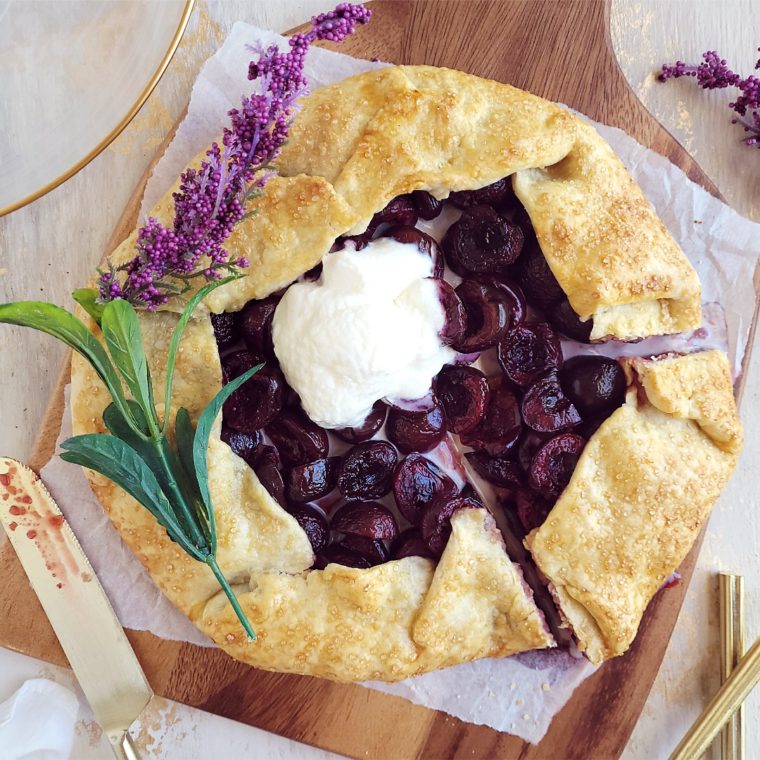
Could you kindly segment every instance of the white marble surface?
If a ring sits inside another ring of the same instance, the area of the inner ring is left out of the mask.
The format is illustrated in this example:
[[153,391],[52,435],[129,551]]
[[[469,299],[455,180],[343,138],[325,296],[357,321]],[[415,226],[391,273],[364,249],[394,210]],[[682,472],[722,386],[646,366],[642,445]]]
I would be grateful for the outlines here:
[[[100,156],[67,183],[35,203],[0,220],[0,301],[41,297],[70,307],[69,292],[83,281],[100,258],[111,229],[152,154],[185,105],[191,85],[201,64],[237,19],[283,31],[333,4],[322,0],[282,0],[278,4],[244,0],[199,0],[191,25],[170,68],[149,101],[126,131]],[[701,93],[688,80],[657,85],[650,73],[657,64],[679,58],[695,61],[704,49],[717,49],[743,73],[748,73],[757,57],[760,27],[754,0],[710,2],[703,0],[613,0],[610,35],[622,68],[634,90],[657,117],[694,154],[731,203],[744,214],[760,219],[760,152],[738,147],[739,132],[729,124],[728,92]],[[747,640],[760,634],[760,523],[754,465],[760,455],[760,393],[760,351],[756,350],[742,410],[748,433],[746,447],[739,470],[715,510],[694,579],[651,696],[624,754],[626,760],[665,758],[718,685],[716,574],[720,568],[745,574],[747,589]],[[4,454],[27,458],[63,357],[63,348],[42,336],[5,327],[0,332],[0,353],[5,380],[0,388],[0,447]],[[149,758],[192,757],[217,751],[231,757],[306,757],[309,749],[174,703],[167,705],[162,739],[145,738]],[[0,649],[0,700],[9,695],[23,679],[42,673],[69,680],[68,673]],[[748,702],[748,758],[760,757],[760,692]],[[106,747],[97,745],[97,729],[84,722],[75,758],[108,757]]]

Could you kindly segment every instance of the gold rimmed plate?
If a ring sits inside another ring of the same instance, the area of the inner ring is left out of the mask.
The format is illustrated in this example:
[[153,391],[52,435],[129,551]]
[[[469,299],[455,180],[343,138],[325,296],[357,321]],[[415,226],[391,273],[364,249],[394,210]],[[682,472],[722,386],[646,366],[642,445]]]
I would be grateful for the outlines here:
[[195,0],[117,0],[0,0],[0,70],[2,77],[0,104],[0,147],[3,157],[3,182],[0,186],[0,217],[34,201],[74,175],[100,153],[123,131],[149,97],[175,54],[192,12]]

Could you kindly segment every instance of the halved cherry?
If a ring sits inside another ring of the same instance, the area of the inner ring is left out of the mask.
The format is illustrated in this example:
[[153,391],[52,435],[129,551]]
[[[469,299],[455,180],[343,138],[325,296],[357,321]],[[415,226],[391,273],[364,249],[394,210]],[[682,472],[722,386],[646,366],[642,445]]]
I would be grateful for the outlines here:
[[382,497],[391,490],[393,472],[398,460],[398,455],[395,449],[390,443],[383,441],[368,441],[355,446],[344,455],[338,469],[338,487],[343,496],[349,499],[373,499]]
[[567,337],[583,343],[588,343],[590,338],[593,325],[593,320],[589,319],[585,321],[581,320],[570,304],[568,299],[564,298],[563,300],[553,306],[549,313],[550,318],[553,325],[558,331]]
[[[283,405],[285,381],[281,373],[272,362],[268,362],[244,384],[230,396],[224,404],[224,420],[227,425],[239,431],[253,433],[263,428],[279,414]],[[226,356],[222,361],[224,382],[228,383],[254,366],[265,361],[264,357],[248,351],[239,351]]]
[[418,530],[414,528],[410,528],[400,534],[391,546],[391,555],[392,559],[397,560],[407,557],[414,556],[419,556],[425,558],[434,559],[434,556],[422,538]]
[[547,323],[541,322],[530,324],[521,324],[510,330],[498,344],[498,361],[508,379],[517,386],[526,387],[539,377],[548,371],[558,369],[562,364],[563,359],[561,346],[558,336]]
[[530,486],[546,498],[557,498],[569,482],[586,443],[585,439],[578,435],[571,433],[563,433],[552,438],[548,441],[538,450],[533,459],[530,471]]
[[419,525],[421,537],[434,557],[440,557],[444,550],[451,533],[450,517],[459,509],[470,508],[481,509],[482,505],[479,501],[471,497],[460,497],[450,498],[440,498],[427,505],[421,513]]
[[440,337],[445,344],[452,345],[461,343],[465,336],[467,325],[467,312],[461,300],[452,286],[443,279],[435,279],[439,294],[439,298],[443,307],[445,316],[444,325],[440,333]]
[[272,441],[277,447],[285,463],[290,466],[308,463],[327,456],[329,445],[329,441],[326,431],[314,423],[301,411],[295,408],[290,408],[282,413],[267,427],[266,431]]
[[526,534],[536,528],[541,526],[548,516],[554,503],[545,499],[537,493],[528,489],[519,489],[515,496],[515,504],[518,518]]
[[446,427],[443,411],[440,406],[436,405],[428,411],[416,412],[403,411],[395,408],[390,409],[386,423],[386,434],[388,438],[402,453],[423,452],[430,450],[440,442],[446,433]]
[[484,451],[473,451],[465,453],[465,457],[478,475],[494,485],[506,488],[513,488],[521,485],[523,481],[523,475],[517,462],[513,459],[492,456]]
[[383,223],[413,226],[417,223],[418,213],[411,195],[407,194],[403,194],[395,197],[380,211],[375,214],[368,226],[368,230],[375,230]]
[[565,298],[565,294],[553,273],[540,247],[534,237],[530,237],[526,242],[525,249],[520,261],[518,281],[531,304],[541,309],[547,310]]
[[430,257],[433,263],[432,276],[436,278],[442,278],[444,274],[444,263],[443,256],[437,242],[431,236],[412,226],[400,225],[393,225],[380,234],[384,237],[390,237],[403,244],[414,244],[420,252]]
[[624,372],[618,361],[602,356],[583,355],[571,358],[565,364],[560,373],[562,388],[570,399],[584,416],[595,418],[608,415],[625,402],[626,388],[626,380]]
[[529,472],[532,461],[535,454],[548,438],[547,434],[540,434],[529,428],[525,428],[518,444],[517,451],[517,460],[520,466],[525,473]]
[[331,529],[341,533],[377,540],[392,540],[398,535],[398,526],[395,518],[390,510],[375,501],[355,501],[346,504],[335,513],[331,522]]
[[475,427],[484,416],[490,395],[487,378],[481,371],[471,367],[456,365],[446,365],[438,375],[436,385],[436,396],[444,410],[449,430],[457,434],[467,433]]
[[428,192],[421,190],[411,192],[411,197],[415,208],[420,218],[426,220],[431,220],[439,216],[443,208],[443,202],[437,199]]
[[440,242],[450,269],[464,277],[477,273],[498,273],[504,271],[517,260],[522,250],[524,238],[522,229],[499,214],[490,206],[478,205],[465,210],[460,219],[451,225]]
[[239,325],[242,336],[248,348],[252,351],[269,355],[273,355],[272,331],[272,325],[274,313],[280,300],[280,296],[271,295],[263,299],[250,301],[239,314]]
[[337,544],[333,544],[326,547],[318,554],[314,567],[316,569],[323,569],[330,564],[336,564],[359,569],[369,569],[372,565],[368,559]]
[[220,349],[228,348],[236,342],[238,338],[238,332],[234,313],[226,313],[212,314],[210,317],[216,342]]
[[478,278],[495,286],[503,293],[507,300],[510,310],[510,329],[518,324],[523,322],[527,314],[527,302],[524,294],[519,286],[514,282],[502,276],[496,277],[482,276]]
[[563,391],[556,372],[552,372],[531,385],[525,393],[522,402],[522,415],[526,425],[538,432],[559,432],[573,427],[581,422],[581,416],[577,409]]
[[287,474],[286,492],[289,500],[296,503],[304,503],[316,500],[328,494],[336,486],[338,457],[331,457],[318,459],[312,462],[292,467]]
[[370,439],[384,424],[387,414],[387,406],[381,401],[377,401],[363,423],[355,427],[349,428],[339,428],[332,430],[340,439],[348,443],[360,443]]
[[462,339],[450,344],[457,350],[466,353],[483,350],[493,346],[505,335],[512,322],[512,313],[509,300],[505,294],[494,285],[474,280],[464,280],[455,290],[463,305],[467,316],[465,334]]
[[511,177],[504,177],[487,186],[474,190],[455,191],[450,194],[448,200],[459,208],[464,209],[483,204],[496,207],[512,205],[516,199],[512,188]]
[[494,384],[490,391],[489,401],[484,415],[480,422],[471,430],[460,435],[460,439],[463,444],[479,450],[483,450],[495,456],[504,455],[514,447],[518,440],[523,427],[520,411],[520,404],[514,392],[502,381]]
[[261,431],[255,431],[252,433],[242,432],[223,424],[221,434],[221,440],[226,443],[235,454],[246,461],[250,465],[255,461],[257,450],[262,441]]
[[418,453],[411,453],[398,464],[395,470],[393,478],[393,491],[395,500],[399,510],[404,517],[412,523],[416,522],[421,509],[438,497],[452,497],[458,494],[458,489],[454,481],[439,468],[435,463]]
[[259,463],[254,467],[254,471],[261,484],[273,498],[281,505],[286,504],[284,482],[281,473],[275,464],[270,459],[265,459]]
[[354,535],[347,535],[337,544],[340,546],[360,555],[369,561],[372,566],[384,563],[390,559],[390,554],[384,543],[378,540],[370,539]]
[[306,534],[315,553],[318,553],[326,547],[329,539],[329,530],[327,522],[321,511],[308,505],[304,505],[291,509],[290,513],[297,521]]

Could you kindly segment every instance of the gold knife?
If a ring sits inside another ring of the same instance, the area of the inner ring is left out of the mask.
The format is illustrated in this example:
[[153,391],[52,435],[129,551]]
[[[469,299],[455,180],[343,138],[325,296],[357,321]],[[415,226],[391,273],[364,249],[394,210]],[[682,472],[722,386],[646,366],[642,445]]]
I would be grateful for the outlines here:
[[140,715],[153,697],[153,692],[103,589],[71,528],[38,476],[29,468],[16,460],[0,457],[0,519],[51,624],[98,722],[110,740],[115,756],[127,760],[137,760],[138,756],[128,731],[129,727]]

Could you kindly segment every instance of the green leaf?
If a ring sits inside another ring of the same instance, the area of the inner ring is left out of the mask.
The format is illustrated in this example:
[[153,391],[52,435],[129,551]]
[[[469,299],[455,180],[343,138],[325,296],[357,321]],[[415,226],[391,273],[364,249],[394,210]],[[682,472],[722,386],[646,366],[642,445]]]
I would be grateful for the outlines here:
[[158,428],[158,420],[153,402],[150,375],[143,344],[139,321],[134,307],[126,301],[120,299],[109,302],[103,309],[101,325],[106,345],[114,364],[121,374],[133,397],[139,404],[150,429]]
[[208,284],[197,291],[190,299],[186,305],[174,330],[171,339],[167,356],[166,373],[166,378],[163,432],[168,429],[169,412],[171,407],[173,376],[176,362],[176,358],[183,332],[193,312],[199,303],[209,294],[217,288],[241,277],[241,275],[234,275]]
[[129,413],[120,379],[102,345],[86,327],[82,321],[64,309],[49,303],[32,301],[0,304],[0,323],[8,323],[31,328],[44,332],[60,340],[84,357],[89,362],[109,391],[114,401],[120,408],[126,417]]
[[195,430],[187,410],[183,407],[178,410],[175,420],[175,438],[178,460],[178,468],[182,474],[184,487],[190,496],[189,500],[193,507],[197,517],[203,527],[206,538],[211,546],[215,546],[215,527],[213,513],[208,509],[201,496],[193,458],[193,445]]
[[173,508],[151,468],[136,451],[125,442],[115,436],[106,434],[85,434],[68,439],[61,444],[63,451],[60,456],[65,461],[77,464],[100,473],[112,481],[149,510],[170,536],[175,541],[189,554],[204,562],[208,553],[190,543],[176,519]]
[[73,299],[93,318],[96,323],[100,326],[104,305],[98,302],[99,295],[97,290],[93,288],[80,288],[72,292]]
[[208,484],[207,462],[206,458],[209,438],[212,426],[224,403],[232,393],[263,367],[262,363],[253,367],[223,387],[208,404],[200,415],[193,442],[193,455],[194,469],[200,493],[207,510],[212,538],[211,542],[212,554],[216,552],[216,538],[215,523]]

